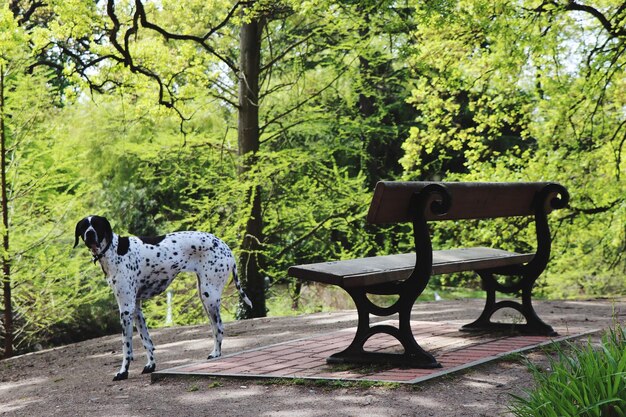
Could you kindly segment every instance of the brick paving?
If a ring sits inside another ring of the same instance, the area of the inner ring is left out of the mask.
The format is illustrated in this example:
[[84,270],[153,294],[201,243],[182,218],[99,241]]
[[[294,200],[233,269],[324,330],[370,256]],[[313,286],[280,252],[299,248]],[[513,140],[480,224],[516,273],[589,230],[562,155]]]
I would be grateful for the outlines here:
[[[346,348],[352,340],[356,329],[345,329],[232,354],[213,360],[189,364],[155,372],[152,379],[157,380],[166,376],[207,376],[216,377],[320,379],[350,381],[366,381],[404,383],[416,383],[455,372],[509,355],[594,332],[575,328],[555,329],[560,335],[555,337],[512,334],[472,333],[460,332],[457,324],[441,322],[423,322],[413,321],[412,328],[415,338],[422,347],[432,353],[441,364],[443,368],[429,369],[405,369],[391,366],[343,365],[330,365],[325,362],[327,357]],[[400,346],[394,338],[385,334],[372,336],[365,346],[368,351],[391,352]]]

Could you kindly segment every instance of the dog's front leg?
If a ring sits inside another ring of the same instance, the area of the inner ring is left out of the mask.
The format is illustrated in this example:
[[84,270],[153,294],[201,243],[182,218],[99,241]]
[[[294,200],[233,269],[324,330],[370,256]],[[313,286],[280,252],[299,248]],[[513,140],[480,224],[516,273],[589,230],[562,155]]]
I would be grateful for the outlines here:
[[156,366],[154,356],[154,346],[149,334],[148,330],[141,308],[141,304],[138,302],[135,309],[135,324],[137,328],[141,338],[143,345],[147,352],[148,360],[142,372],[143,374],[155,372]]
[[133,313],[135,306],[131,305],[125,304],[124,306],[120,305],[120,318],[122,329],[122,344],[123,361],[120,369],[113,379],[115,381],[124,380],[128,378],[128,372],[130,363],[133,359],[132,337],[133,333]]

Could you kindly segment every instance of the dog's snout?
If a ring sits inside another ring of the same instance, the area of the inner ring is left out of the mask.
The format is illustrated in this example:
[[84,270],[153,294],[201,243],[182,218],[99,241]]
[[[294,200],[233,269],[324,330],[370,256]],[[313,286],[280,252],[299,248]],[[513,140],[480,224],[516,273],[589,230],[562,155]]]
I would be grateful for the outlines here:
[[86,245],[86,246],[90,247],[96,245],[97,245],[97,236],[94,230],[89,230],[85,232],[83,239]]

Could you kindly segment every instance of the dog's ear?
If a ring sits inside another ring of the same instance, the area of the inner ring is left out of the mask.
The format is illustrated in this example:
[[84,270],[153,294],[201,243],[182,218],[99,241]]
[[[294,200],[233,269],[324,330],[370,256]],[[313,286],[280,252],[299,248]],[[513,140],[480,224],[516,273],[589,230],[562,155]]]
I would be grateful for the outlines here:
[[106,218],[102,217],[99,217],[102,219],[104,227],[104,235],[107,240],[107,244],[111,244],[113,237],[113,233],[112,228],[109,222]]
[[79,242],[79,236],[82,236],[83,234],[86,230],[88,226],[88,219],[84,218],[78,222],[75,229],[75,242],[73,247],[75,249]]

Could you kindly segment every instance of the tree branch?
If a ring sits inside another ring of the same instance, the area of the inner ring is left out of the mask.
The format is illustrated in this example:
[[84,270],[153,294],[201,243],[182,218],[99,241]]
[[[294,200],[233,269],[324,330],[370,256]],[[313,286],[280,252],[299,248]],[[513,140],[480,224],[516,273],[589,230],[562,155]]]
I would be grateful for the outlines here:
[[278,254],[274,255],[275,258],[279,258],[289,251],[301,244],[304,241],[314,234],[321,228],[330,220],[336,218],[345,218],[347,214],[351,212],[353,209],[352,207],[342,212],[332,214],[323,219],[314,227],[308,232],[298,238],[290,244],[282,249]]
[[[619,182],[621,178],[621,172],[622,154],[624,146],[626,142],[626,132],[624,132],[620,141],[616,148],[614,150],[615,159],[616,177],[617,181]],[[626,119],[624,119],[615,130],[613,135],[609,142],[613,143],[616,140],[619,132],[623,129],[626,124]]]
[[309,96],[305,99],[295,105],[291,108],[286,110],[264,123],[264,125],[259,127],[259,131],[262,133],[267,127],[291,113],[295,111],[309,102],[320,95],[334,84],[338,79],[342,77],[347,69],[356,58],[354,58],[343,70],[339,71],[337,76],[332,79],[328,84],[319,90]]
[[[626,36],[626,28],[618,26],[613,24],[604,14],[594,7],[578,3],[573,0],[569,0],[567,4],[564,7],[565,10],[572,11],[580,11],[589,14],[595,18],[605,29],[611,36],[617,38],[621,37]],[[623,4],[620,9],[624,7]]]
[[623,197],[615,200],[607,205],[598,207],[588,208],[580,208],[569,206],[571,213],[561,219],[564,220],[572,219],[582,214],[587,215],[592,215],[604,213],[609,212],[624,201]]
[[[129,38],[132,33],[136,33],[137,18],[133,19],[134,23],[132,27],[127,30],[124,36],[124,47],[118,42],[118,35],[121,28],[121,24],[115,11],[115,0],[108,0],[107,5],[107,14],[113,23],[113,27],[110,31],[109,38],[112,44],[122,57],[121,62],[133,72],[138,73],[153,79],[157,83],[159,90],[159,104],[163,105],[168,108],[172,108],[184,119],[182,115],[174,105],[174,99],[170,91],[166,87],[160,77],[152,71],[142,66],[138,66],[134,64],[132,56],[128,48],[128,44]],[[170,95],[170,102],[164,99],[166,89]]]
[[20,26],[28,22],[33,14],[37,9],[46,5],[43,1],[33,1],[30,5],[28,9],[23,12],[19,18],[20,14],[19,0],[12,0],[9,4],[9,8],[13,14],[15,18],[17,18],[17,22]]
[[314,36],[312,31],[308,35],[299,40],[283,50],[279,55],[273,56],[271,60],[263,66],[260,70],[260,72],[263,72],[269,68],[273,67],[275,63],[279,61],[285,57],[289,52],[310,39]]
[[570,11],[579,11],[590,15],[596,19],[606,31],[610,34],[612,38],[618,38],[626,36],[626,30],[621,23],[623,18],[620,19],[620,15],[626,8],[626,3],[622,3],[618,9],[612,14],[611,18],[607,18],[601,11],[594,7],[578,3],[574,0],[567,0],[566,3],[561,3],[556,0],[545,0],[539,5],[531,9],[524,9],[539,14],[548,13],[553,15],[555,11],[561,10]]
[[[143,66],[135,65],[129,48],[130,36],[137,33],[140,16],[136,12],[133,18],[133,25],[124,33],[124,47],[118,42],[118,35],[121,29],[121,24],[115,10],[115,0],[108,0],[107,5],[107,14],[112,21],[113,25],[109,32],[109,38],[113,46],[120,54],[122,58],[117,58],[117,60],[127,66],[131,72],[141,74],[152,79],[157,83],[158,89],[158,103],[176,112],[181,120],[180,132],[185,136],[184,123],[190,119],[185,117],[175,104],[177,100],[172,92],[157,73]],[[169,100],[165,99],[166,91],[168,96]]]
[[196,42],[230,68],[234,73],[238,73],[239,69],[233,61],[227,57],[220,54],[210,45],[206,42],[210,37],[225,25],[227,24],[234,14],[237,9],[242,5],[247,4],[247,2],[236,2],[227,15],[219,24],[210,30],[202,37],[198,36],[178,34],[172,33],[153,23],[148,21],[144,6],[141,0],[135,0],[136,10],[136,17],[138,17],[143,27],[149,29],[153,30],[163,36],[168,42],[170,39],[177,40],[183,40]]

